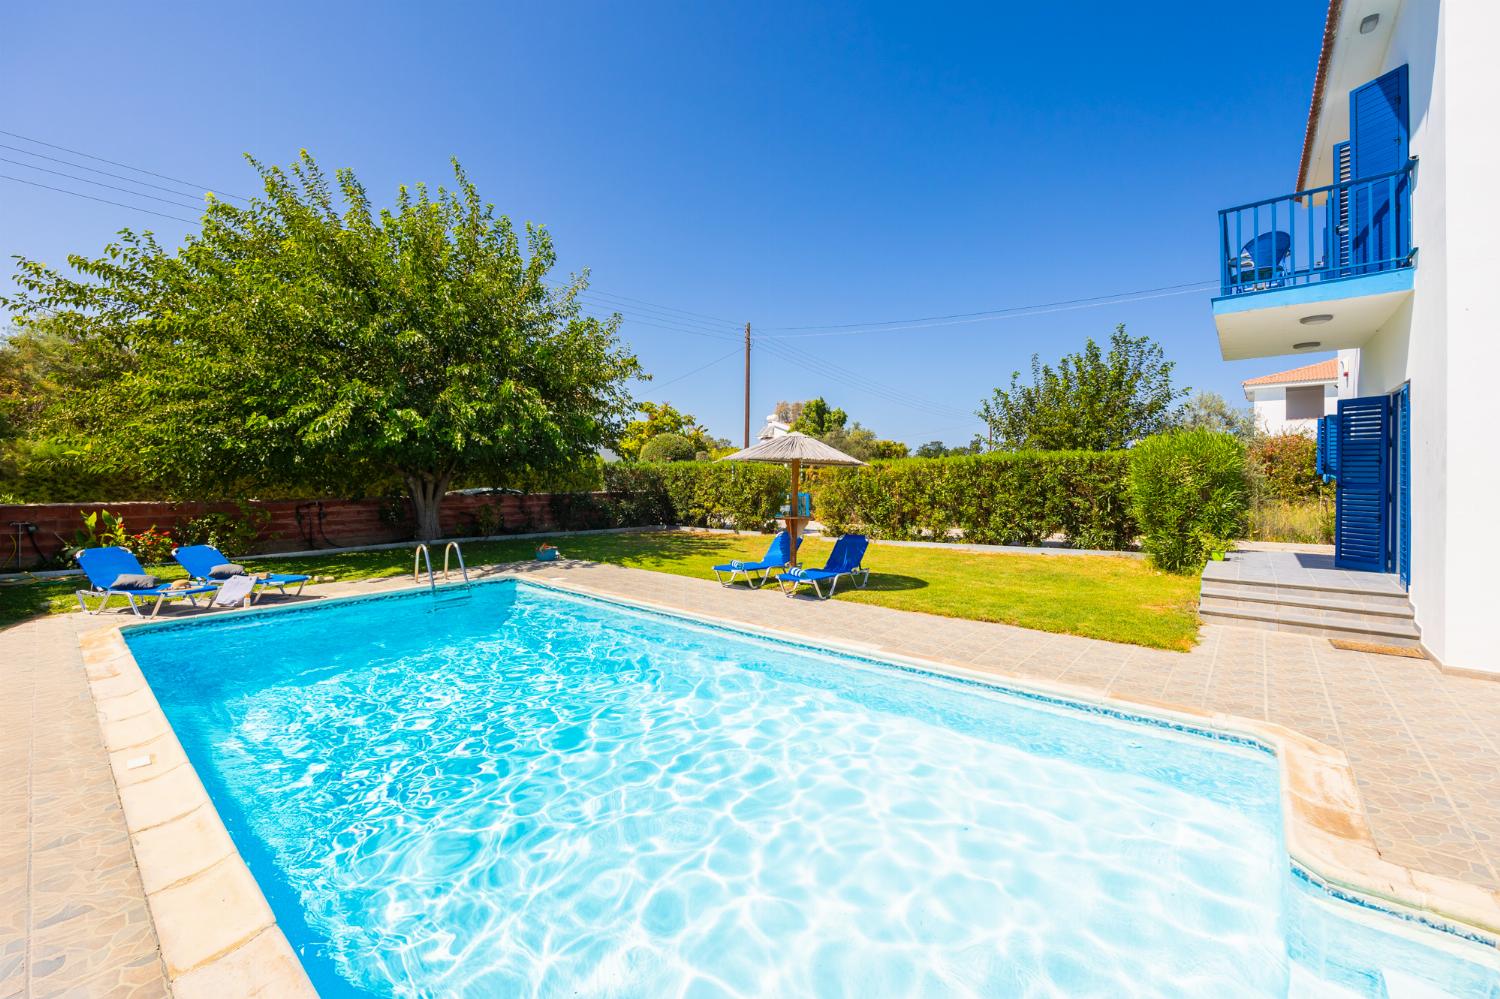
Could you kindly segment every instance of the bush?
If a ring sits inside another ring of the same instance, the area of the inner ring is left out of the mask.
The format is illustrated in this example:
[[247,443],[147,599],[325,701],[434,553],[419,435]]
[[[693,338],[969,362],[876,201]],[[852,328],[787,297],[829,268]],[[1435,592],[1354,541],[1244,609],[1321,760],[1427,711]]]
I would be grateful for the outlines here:
[[789,490],[788,470],[781,466],[720,462],[620,463],[605,466],[605,483],[613,526],[643,526],[655,524],[678,524],[690,526],[732,527],[744,530],[763,530],[772,526]]
[[209,511],[189,520],[176,530],[182,545],[210,544],[228,557],[238,557],[252,552],[271,519],[269,511],[239,501],[234,513],[222,511]]
[[1156,566],[1167,571],[1185,573],[1199,570],[1212,552],[1225,550],[1244,529],[1247,504],[1245,445],[1229,434],[1203,430],[1165,432],[1145,439],[1130,452],[1129,483],[1131,509],[1143,532],[1143,547]]
[[1127,452],[1006,452],[927,459],[918,458],[879,462],[866,468],[819,469],[813,478],[817,518],[836,534],[856,530],[879,538],[945,540],[953,530],[962,530],[963,540],[975,543],[1032,545],[1060,533],[1076,547],[1118,549],[1128,546],[1136,533],[1126,497]]
[[694,442],[681,435],[673,433],[662,433],[651,438],[642,446],[640,457],[640,461],[649,463],[693,461],[697,452],[697,448]]
[[1325,487],[1316,472],[1316,440],[1298,433],[1285,433],[1257,438],[1250,446],[1248,455],[1258,501],[1262,498],[1285,502],[1293,502],[1317,499]]

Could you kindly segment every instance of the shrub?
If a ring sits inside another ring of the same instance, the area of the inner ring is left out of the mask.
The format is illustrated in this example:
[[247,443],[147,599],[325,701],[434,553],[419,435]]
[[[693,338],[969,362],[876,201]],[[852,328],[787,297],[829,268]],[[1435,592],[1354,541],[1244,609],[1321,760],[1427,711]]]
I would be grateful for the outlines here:
[[209,544],[228,556],[239,556],[252,551],[272,518],[268,511],[239,502],[234,513],[223,511],[209,511],[191,519],[179,527],[177,532],[183,545]]
[[965,542],[1032,545],[1059,533],[1077,547],[1118,549],[1128,546],[1136,532],[1126,500],[1127,452],[1058,452],[1005,452],[926,459],[916,458],[877,463],[866,468],[819,469],[812,480],[818,518],[836,534],[856,530],[881,538],[945,540],[954,530],[962,531]]
[[697,448],[693,441],[681,435],[673,433],[662,433],[651,438],[642,446],[640,457],[641,462],[670,462],[693,461],[697,452]]
[[1200,569],[1212,551],[1223,550],[1243,531],[1247,504],[1245,445],[1231,435],[1205,430],[1172,431],[1147,438],[1130,451],[1129,486],[1131,509],[1143,532],[1143,547],[1157,568],[1185,574]]
[[1258,437],[1250,446],[1248,455],[1258,499],[1265,498],[1286,502],[1293,502],[1318,498],[1324,487],[1320,477],[1316,474],[1316,443],[1314,439],[1297,432]]
[[130,535],[126,546],[144,565],[161,565],[170,561],[173,550],[176,546],[176,542],[170,533],[159,529],[153,525],[146,530],[136,534]]

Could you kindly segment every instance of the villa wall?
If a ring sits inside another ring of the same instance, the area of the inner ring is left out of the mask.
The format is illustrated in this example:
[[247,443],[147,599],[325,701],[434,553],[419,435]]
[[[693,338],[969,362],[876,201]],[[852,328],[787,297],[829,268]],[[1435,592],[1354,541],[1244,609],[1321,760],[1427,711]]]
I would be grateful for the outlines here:
[[[323,519],[320,529],[316,501],[250,501],[249,506],[267,511],[271,517],[256,546],[256,552],[295,551],[314,548],[400,542],[413,537],[409,510],[404,501],[396,511],[382,509],[389,501],[377,499],[347,500],[323,500]],[[58,547],[57,535],[71,542],[86,513],[104,509],[124,518],[126,529],[134,534],[153,526],[167,530],[211,510],[238,514],[234,503],[119,502],[0,505],[0,531],[6,532],[0,544],[0,559],[10,554],[14,528],[7,526],[13,520],[38,524],[37,542],[46,553]],[[548,530],[555,528],[550,494],[504,495],[450,495],[443,500],[441,521],[445,536],[473,535],[476,513],[498,504],[505,531]],[[32,567],[36,562],[34,550],[22,542],[23,567]]]

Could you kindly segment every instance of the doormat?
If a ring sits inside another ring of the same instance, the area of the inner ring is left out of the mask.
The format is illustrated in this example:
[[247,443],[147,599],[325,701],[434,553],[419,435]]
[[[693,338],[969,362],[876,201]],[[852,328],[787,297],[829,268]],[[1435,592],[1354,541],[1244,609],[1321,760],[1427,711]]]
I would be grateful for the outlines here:
[[1412,647],[1394,646],[1367,642],[1339,639],[1330,639],[1330,643],[1337,649],[1418,659],[1428,658],[1421,649]]

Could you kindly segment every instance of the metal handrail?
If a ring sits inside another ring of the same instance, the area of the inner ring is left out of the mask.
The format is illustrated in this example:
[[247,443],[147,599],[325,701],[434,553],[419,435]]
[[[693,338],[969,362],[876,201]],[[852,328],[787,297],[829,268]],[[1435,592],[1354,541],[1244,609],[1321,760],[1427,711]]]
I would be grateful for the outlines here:
[[436,585],[428,547],[425,543],[419,543],[414,552],[414,564],[413,573],[414,581],[420,582],[419,560],[425,560],[430,590],[435,594]]
[[1398,169],[1223,209],[1218,213],[1220,252],[1220,294],[1224,296],[1298,286],[1402,268],[1412,265],[1412,190],[1416,161],[1414,157]]
[[449,552],[457,553],[460,569],[465,583],[470,582],[460,545],[455,541],[449,541],[445,547],[443,562],[445,583],[449,578]]

